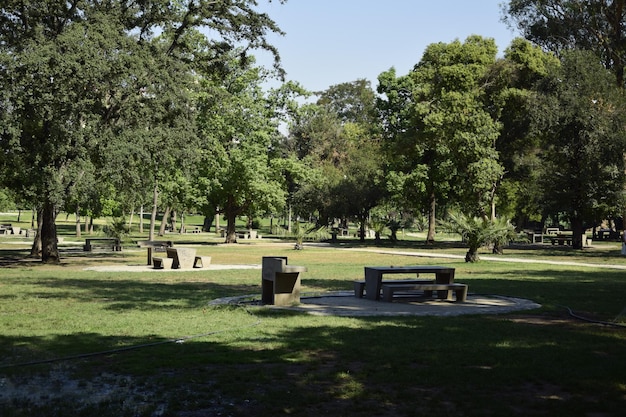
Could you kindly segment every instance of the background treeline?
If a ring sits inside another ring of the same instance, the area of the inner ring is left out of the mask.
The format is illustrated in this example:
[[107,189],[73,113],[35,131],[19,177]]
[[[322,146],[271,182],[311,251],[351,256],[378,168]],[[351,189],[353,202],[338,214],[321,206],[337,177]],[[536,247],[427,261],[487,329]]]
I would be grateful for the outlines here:
[[[298,216],[322,226],[338,226],[347,218],[375,228],[423,218],[429,241],[434,241],[437,222],[453,211],[488,220],[508,218],[520,229],[535,223],[561,224],[573,230],[574,247],[582,248],[581,233],[607,219],[622,218],[624,207],[625,104],[623,95],[624,1],[510,1],[503,9],[503,16],[524,35],[500,53],[493,40],[475,35],[464,40],[429,45],[408,74],[397,74],[393,68],[379,75],[376,87],[362,79],[335,85],[322,92],[308,92],[296,82],[284,81],[280,87],[267,89],[269,79],[283,79],[278,52],[266,42],[266,34],[281,31],[267,15],[257,11],[255,1],[68,1],[9,1],[0,11],[0,205],[36,209],[39,228],[33,251],[46,262],[59,261],[54,219],[61,210],[84,217],[129,216],[147,209],[152,215],[148,238],[153,239],[157,213],[202,213],[207,231],[216,213],[227,217],[226,242],[236,242],[235,219],[277,215]],[[277,59],[275,68],[257,67],[252,52],[262,49],[272,52]]]

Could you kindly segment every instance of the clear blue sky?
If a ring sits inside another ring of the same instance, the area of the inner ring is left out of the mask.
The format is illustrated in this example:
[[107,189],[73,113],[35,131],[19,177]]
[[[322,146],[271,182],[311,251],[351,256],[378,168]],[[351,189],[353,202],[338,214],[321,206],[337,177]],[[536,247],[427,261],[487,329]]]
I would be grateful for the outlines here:
[[[337,84],[364,78],[370,80],[375,90],[377,83],[377,75],[394,66],[399,75],[405,75],[419,62],[426,46],[432,43],[443,42],[448,43],[458,39],[462,41],[473,34],[494,38],[501,54],[516,35],[501,20],[500,0],[289,0],[283,6],[276,0],[269,4],[264,0],[259,0],[259,10],[267,12],[286,34],[282,37],[270,37],[271,43],[278,48],[288,80],[297,81],[310,91],[320,91]],[[257,54],[259,64],[267,65],[271,62],[268,57]]]

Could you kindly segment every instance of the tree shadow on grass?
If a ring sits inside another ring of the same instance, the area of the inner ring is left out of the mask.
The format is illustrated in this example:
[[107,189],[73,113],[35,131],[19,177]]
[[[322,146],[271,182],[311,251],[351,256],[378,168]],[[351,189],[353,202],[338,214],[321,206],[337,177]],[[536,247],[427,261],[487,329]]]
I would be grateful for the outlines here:
[[456,281],[468,283],[470,293],[502,295],[530,299],[552,309],[561,309],[570,308],[590,315],[595,318],[602,317],[606,320],[614,319],[626,306],[626,289],[625,272],[616,270],[591,270],[584,268],[567,270],[546,268],[537,270],[531,269],[522,271],[514,270],[507,272],[499,268],[492,270],[485,268],[478,274],[457,277]]
[[[71,299],[80,302],[93,302],[105,304],[104,310],[153,310],[189,308],[196,308],[205,306],[213,299],[236,295],[245,295],[254,292],[260,293],[260,285],[236,284],[229,284],[201,281],[187,281],[164,283],[155,282],[138,279],[117,280],[86,278],[64,278],[52,277],[39,279],[28,284],[35,288],[40,287],[40,291],[31,291],[30,296],[40,299]],[[19,277],[13,279],[19,282]]]
[[[136,386],[142,386],[144,403],[164,404],[168,415],[253,415],[262,417],[288,414],[299,416],[334,415],[368,416],[415,415],[440,415],[442,408],[461,415],[582,415],[586,412],[619,412],[623,404],[623,392],[618,388],[626,371],[626,363],[620,360],[626,341],[609,332],[601,334],[589,327],[548,327],[514,323],[503,317],[488,319],[481,317],[364,318],[341,320],[333,324],[325,324],[323,319],[292,313],[258,309],[253,312],[248,324],[223,329],[224,333],[216,333],[178,343],[156,335],[137,338],[103,336],[96,333],[82,333],[29,338],[0,336],[1,366],[30,361],[62,359],[74,379],[88,381],[105,374],[131,376],[125,392],[119,391],[120,398],[103,398],[99,414],[103,417],[120,413]],[[27,384],[34,374],[57,370],[51,362],[43,365],[0,368],[0,372],[14,384]],[[241,314],[238,309],[215,309],[215,315]],[[44,403],[54,397],[55,387],[52,383],[48,394],[37,397]],[[5,410],[19,411],[20,403],[3,404]],[[149,411],[134,410],[131,415],[151,415]],[[116,410],[103,408],[104,401],[115,404]],[[87,390],[90,382],[77,383]]]

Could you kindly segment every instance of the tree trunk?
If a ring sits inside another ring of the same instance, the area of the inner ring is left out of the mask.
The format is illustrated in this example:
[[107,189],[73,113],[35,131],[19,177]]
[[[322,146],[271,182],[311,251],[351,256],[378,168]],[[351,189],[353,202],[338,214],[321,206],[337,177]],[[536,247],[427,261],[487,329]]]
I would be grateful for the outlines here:
[[225,210],[227,221],[227,229],[226,234],[225,243],[229,244],[232,243],[237,243],[236,226],[236,211],[230,197],[229,196],[229,201],[227,205]]
[[366,225],[366,221],[367,217],[363,215],[362,216],[358,216],[360,217],[359,222],[360,220],[360,229],[359,227],[360,233],[360,241],[363,242],[365,241]]
[[572,221],[572,230],[573,234],[572,239],[572,249],[583,249],[583,240],[582,238],[585,231],[584,228],[582,218],[573,218]]
[[168,220],[170,215],[171,207],[167,206],[165,211],[164,215],[163,215],[159,231],[159,236],[164,236],[165,234],[165,230],[167,223],[168,225]]
[[150,225],[149,236],[148,240],[153,242],[155,234],[155,229],[158,201],[158,183],[155,179],[155,183],[153,193],[153,205],[152,209]]
[[50,202],[45,202],[43,205],[42,220],[41,232],[42,252],[42,256],[41,258],[43,263],[59,263],[60,259],[57,242],[57,233],[55,221],[56,219],[56,206]]
[[143,203],[140,207],[140,211],[139,226],[139,233],[142,234],[144,233],[144,224],[143,220],[144,214],[144,208]]
[[133,206],[130,211],[128,226],[128,229],[129,233],[132,233],[132,228],[134,217],[134,213],[135,209]]
[[465,262],[469,262],[471,263],[479,261],[479,257],[477,253],[477,249],[471,248],[470,248],[466,254],[465,258]]
[[77,205],[75,213],[75,233],[77,238],[80,238],[81,236],[81,228],[80,211],[80,207]]
[[175,232],[177,229],[177,225],[176,227],[177,222],[178,214],[176,210],[174,210],[170,209],[169,223],[171,232]]
[[[205,232],[210,232],[211,227],[213,219],[212,221],[211,217],[213,216],[205,216],[204,218],[202,230]],[[216,232],[218,231],[216,227]]]
[[292,229],[292,207],[290,203],[288,206],[288,217],[287,222],[288,220],[287,227],[287,232],[290,233],[291,233]]
[[226,236],[225,243],[237,243],[237,239],[235,223],[236,221],[236,216],[232,210],[228,210],[227,213],[227,231]]
[[428,226],[427,243],[431,244],[435,242],[435,236],[436,214],[436,199],[434,191],[431,191],[429,198]]
[[[37,230],[36,232],[31,250],[30,256],[37,258],[41,257],[42,249],[42,242],[41,238],[42,226],[42,215],[43,213],[42,208],[37,208],[37,211],[33,210],[33,216],[31,224],[32,228]],[[34,226],[36,221],[36,227]]]
[[181,212],[180,217],[180,227],[179,232],[180,234],[184,234],[185,232],[185,225],[184,220],[185,222],[184,216],[184,212]]

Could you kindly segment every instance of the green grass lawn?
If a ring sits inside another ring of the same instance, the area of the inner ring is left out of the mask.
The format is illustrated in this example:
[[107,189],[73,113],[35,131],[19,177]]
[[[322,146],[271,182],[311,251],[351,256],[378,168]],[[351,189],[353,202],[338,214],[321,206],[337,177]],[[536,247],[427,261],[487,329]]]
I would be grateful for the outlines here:
[[601,323],[622,319],[626,305],[626,270],[587,266],[519,262],[514,259],[626,265],[616,243],[604,243],[583,252],[554,247],[506,250],[504,256],[512,262],[486,260],[468,265],[462,259],[407,256],[427,252],[462,256],[466,250],[456,242],[427,246],[419,241],[385,242],[380,249],[402,251],[402,255],[345,250],[349,248],[374,249],[372,242],[344,241],[332,248],[311,246],[296,252],[289,245],[261,242],[224,245],[208,234],[167,236],[180,245],[195,244],[199,254],[212,256],[212,264],[259,264],[263,255],[289,256],[289,264],[304,265],[303,293],[352,289],[352,280],[362,278],[364,265],[406,265],[415,263],[455,266],[457,281],[469,283],[470,293],[509,295],[531,299],[543,305],[541,309],[520,313],[450,317],[318,317],[290,311],[275,311],[252,305],[208,306],[209,301],[219,297],[260,293],[260,270],[234,270],[179,272],[101,272],[84,270],[87,266],[145,263],[145,251],[135,248],[130,237],[121,253],[95,252],[89,255],[79,250],[81,240],[66,236],[62,245],[63,264],[50,267],[26,258],[29,241],[7,238],[0,240],[0,416],[278,416],[373,416],[621,416],[626,405],[626,328],[573,319],[566,310]]

